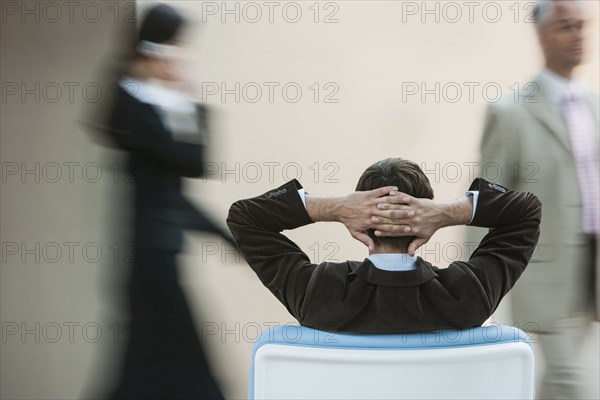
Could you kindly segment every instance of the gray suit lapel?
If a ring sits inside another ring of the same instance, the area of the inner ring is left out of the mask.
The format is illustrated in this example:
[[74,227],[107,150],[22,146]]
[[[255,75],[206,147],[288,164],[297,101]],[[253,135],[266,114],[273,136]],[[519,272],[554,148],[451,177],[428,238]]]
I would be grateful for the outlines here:
[[536,80],[537,89],[539,89],[537,94],[522,98],[525,109],[545,125],[553,138],[559,141],[569,154],[572,157],[571,145],[566,126],[562,118],[554,109],[547,98],[544,94],[543,89]]

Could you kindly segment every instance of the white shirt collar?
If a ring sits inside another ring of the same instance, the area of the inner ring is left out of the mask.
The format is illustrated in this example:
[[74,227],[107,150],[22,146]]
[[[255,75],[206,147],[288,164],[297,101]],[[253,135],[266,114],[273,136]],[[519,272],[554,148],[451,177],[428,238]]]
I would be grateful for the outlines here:
[[156,106],[164,110],[176,110],[181,113],[195,113],[195,106],[194,102],[181,92],[164,86],[159,80],[147,80],[143,81],[125,75],[120,81],[119,84],[127,93],[144,103]]
[[539,74],[537,80],[547,99],[548,99],[552,106],[560,110],[564,104],[565,96],[568,91],[581,95],[585,95],[585,89],[580,83],[572,79],[570,80],[564,78],[544,67]]
[[199,134],[196,116],[196,104],[186,95],[182,92],[165,86],[158,80],[149,80],[143,81],[127,76],[118,83],[124,90],[132,96],[143,103],[151,105],[155,108],[163,124],[170,132],[173,138],[178,141],[199,144],[207,140]]
[[417,256],[411,256],[405,253],[386,253],[384,254],[371,254],[368,258],[373,264],[376,268],[388,271],[407,271],[416,269]]

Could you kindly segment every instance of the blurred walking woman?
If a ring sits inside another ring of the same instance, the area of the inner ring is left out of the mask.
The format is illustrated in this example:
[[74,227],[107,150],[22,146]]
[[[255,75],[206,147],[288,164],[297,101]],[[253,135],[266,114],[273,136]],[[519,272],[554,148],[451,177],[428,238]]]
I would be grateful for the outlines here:
[[204,110],[176,88],[181,85],[178,37],[184,25],[184,18],[171,7],[162,4],[152,8],[146,15],[141,26],[134,55],[127,71],[120,79],[117,100],[111,116],[112,136],[119,146],[129,152],[131,173],[135,183],[132,208],[135,241],[137,249],[128,284],[129,309],[132,325],[132,337],[126,348],[123,368],[111,398],[189,398],[202,399],[223,398],[211,374],[182,289],[179,284],[176,257],[182,245],[182,230],[193,229],[218,234],[229,240],[225,234],[181,194],[181,177],[200,177],[203,173],[203,149],[202,136],[206,127]]

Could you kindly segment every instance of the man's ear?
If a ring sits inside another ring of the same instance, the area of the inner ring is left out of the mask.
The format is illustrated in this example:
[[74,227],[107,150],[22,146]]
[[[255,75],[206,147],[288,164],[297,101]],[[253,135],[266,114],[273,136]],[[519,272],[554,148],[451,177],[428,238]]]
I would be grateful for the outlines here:
[[547,37],[546,30],[548,28],[541,28],[541,30],[537,31],[537,36],[538,42],[542,48],[543,51],[545,45],[547,41]]

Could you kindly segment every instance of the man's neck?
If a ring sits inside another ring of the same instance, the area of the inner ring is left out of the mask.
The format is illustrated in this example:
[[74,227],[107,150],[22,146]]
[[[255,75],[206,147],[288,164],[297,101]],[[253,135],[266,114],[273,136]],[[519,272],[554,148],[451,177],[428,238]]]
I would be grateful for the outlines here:
[[377,247],[377,245],[374,249],[369,251],[369,255],[380,254],[406,254],[408,253],[408,249],[404,248],[385,248]]
[[556,65],[549,61],[546,61],[546,65],[545,66],[548,70],[557,75],[565,79],[570,81],[571,80],[573,76],[573,72],[574,68],[570,67],[564,67],[557,65]]

